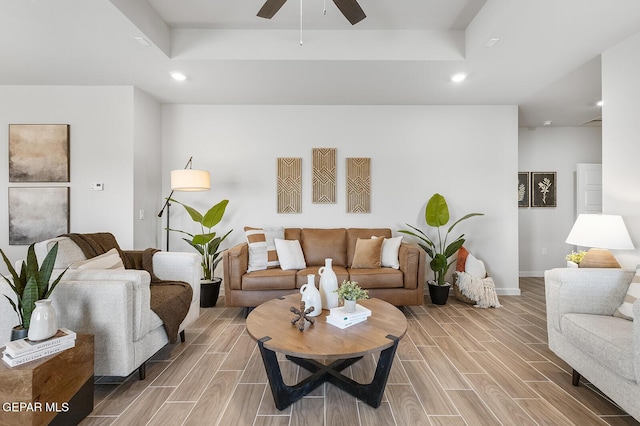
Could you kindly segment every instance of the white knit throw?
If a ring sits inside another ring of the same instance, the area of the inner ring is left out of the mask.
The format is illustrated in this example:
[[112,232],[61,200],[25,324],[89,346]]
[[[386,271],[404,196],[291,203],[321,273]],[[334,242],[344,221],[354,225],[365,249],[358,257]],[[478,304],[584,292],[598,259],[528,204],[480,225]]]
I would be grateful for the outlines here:
[[476,301],[475,307],[483,308],[494,307],[501,307],[495,289],[495,285],[493,280],[490,276],[483,279],[464,272],[456,272],[457,276],[457,284],[462,294],[472,300]]

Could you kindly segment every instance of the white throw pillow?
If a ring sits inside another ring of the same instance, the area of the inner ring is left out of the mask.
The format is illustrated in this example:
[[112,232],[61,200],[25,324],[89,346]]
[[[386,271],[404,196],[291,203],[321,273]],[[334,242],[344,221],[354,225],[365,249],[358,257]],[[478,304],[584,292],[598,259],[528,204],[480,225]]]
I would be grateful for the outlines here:
[[633,304],[636,299],[640,298],[640,270],[636,270],[636,274],[632,280],[623,300],[623,302],[616,310],[613,315],[617,317],[622,318],[633,321]]
[[298,270],[306,268],[306,264],[299,240],[286,240],[277,238],[274,239],[280,265],[282,270]]
[[384,267],[390,267],[395,269],[399,269],[399,249],[402,242],[402,236],[390,238],[372,236],[373,239],[380,238],[385,238],[382,245],[381,266]]
[[478,259],[470,253],[469,253],[466,260],[465,265],[465,272],[471,275],[479,278],[484,279],[487,275],[486,269],[484,263]]
[[94,270],[115,269],[125,269],[124,265],[116,248],[114,248],[103,254],[86,260],[74,262],[68,267],[71,269],[90,269]]

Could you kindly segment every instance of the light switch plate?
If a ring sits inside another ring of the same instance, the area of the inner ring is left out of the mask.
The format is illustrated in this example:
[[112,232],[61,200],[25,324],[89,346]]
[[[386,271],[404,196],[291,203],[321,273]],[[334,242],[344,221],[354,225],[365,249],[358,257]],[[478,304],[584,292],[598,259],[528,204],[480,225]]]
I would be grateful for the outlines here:
[[93,191],[103,191],[104,189],[104,184],[102,183],[91,183],[90,185],[90,189]]

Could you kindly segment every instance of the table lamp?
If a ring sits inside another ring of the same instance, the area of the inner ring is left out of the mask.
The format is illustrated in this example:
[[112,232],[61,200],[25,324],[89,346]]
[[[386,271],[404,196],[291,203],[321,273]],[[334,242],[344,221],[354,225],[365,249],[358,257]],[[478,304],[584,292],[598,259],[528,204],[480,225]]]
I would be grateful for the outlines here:
[[184,169],[172,170],[171,173],[171,192],[157,217],[162,217],[165,209],[167,210],[166,239],[166,251],[169,251],[169,235],[170,231],[169,222],[169,216],[170,200],[175,190],[176,191],[184,191],[188,192],[199,191],[206,191],[210,189],[210,173],[207,171],[191,169],[193,157],[190,157]]
[[609,250],[614,249],[622,250],[633,249],[634,247],[621,216],[617,215],[591,214],[580,214],[576,220],[571,231],[566,240],[566,243],[579,246],[590,248],[579,265],[582,268],[620,268],[619,264]]

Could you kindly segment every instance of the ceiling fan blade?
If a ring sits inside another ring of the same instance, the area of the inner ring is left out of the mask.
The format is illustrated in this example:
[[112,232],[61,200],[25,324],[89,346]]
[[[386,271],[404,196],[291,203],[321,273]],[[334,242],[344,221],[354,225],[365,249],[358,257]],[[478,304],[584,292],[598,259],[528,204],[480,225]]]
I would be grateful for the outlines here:
[[257,14],[257,16],[262,18],[271,19],[279,10],[284,4],[288,0],[267,0]]
[[353,25],[354,25],[364,19],[366,15],[356,0],[333,0],[336,5],[340,10],[347,20]]

